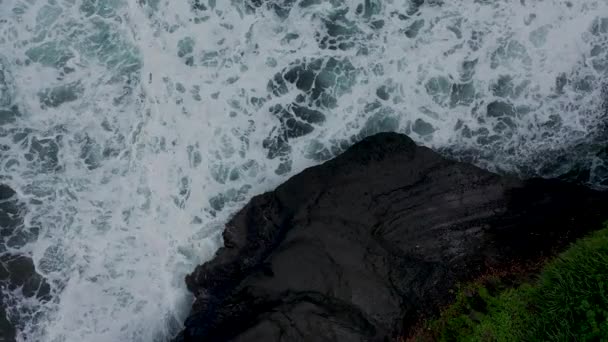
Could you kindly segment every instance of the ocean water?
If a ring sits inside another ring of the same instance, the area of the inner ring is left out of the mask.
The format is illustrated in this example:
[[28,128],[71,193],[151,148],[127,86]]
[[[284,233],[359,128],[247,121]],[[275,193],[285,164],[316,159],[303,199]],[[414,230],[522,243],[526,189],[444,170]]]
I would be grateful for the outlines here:
[[[608,71],[608,0],[327,0],[0,0],[0,182],[9,188],[0,189],[0,276],[4,303],[20,341],[166,341],[179,330],[192,301],[182,279],[196,265],[209,259],[221,244],[222,223],[252,196],[267,191],[297,172],[335,156],[361,138],[382,131],[398,131],[449,156],[495,170],[525,176],[562,177],[600,188],[608,184],[605,77]],[[10,271],[25,269],[32,275],[28,280]]]

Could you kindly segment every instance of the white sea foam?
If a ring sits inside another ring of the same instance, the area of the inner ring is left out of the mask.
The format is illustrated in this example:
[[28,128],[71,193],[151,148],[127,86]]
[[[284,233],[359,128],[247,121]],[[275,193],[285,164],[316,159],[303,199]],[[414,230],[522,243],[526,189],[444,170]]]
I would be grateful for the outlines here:
[[591,0],[497,1],[428,1],[417,10],[409,1],[386,0],[332,1],[296,0],[252,1],[0,0],[0,146],[0,179],[15,189],[26,207],[24,224],[13,235],[28,233],[29,243],[14,245],[4,238],[3,253],[30,255],[51,286],[51,301],[24,297],[20,291],[7,292],[12,316],[18,323],[21,341],[162,341],[180,328],[190,302],[182,277],[218,249],[222,223],[251,196],[266,191],[300,170],[334,156],[360,137],[387,129],[407,133],[418,142],[485,166],[530,175],[558,175],[578,164],[591,165],[590,184],[601,185],[607,172],[598,153],[604,121],[602,82],[608,68],[608,2]]

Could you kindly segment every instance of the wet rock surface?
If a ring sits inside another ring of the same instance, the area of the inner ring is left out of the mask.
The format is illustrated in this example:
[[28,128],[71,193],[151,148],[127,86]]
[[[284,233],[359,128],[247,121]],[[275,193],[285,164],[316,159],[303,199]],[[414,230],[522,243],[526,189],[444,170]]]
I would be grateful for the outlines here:
[[433,313],[451,298],[450,291],[457,282],[474,278],[489,270],[550,255],[574,239],[599,226],[608,200],[607,195],[584,187],[552,180],[535,179],[526,181],[497,175],[467,164],[447,160],[431,150],[417,145],[405,135],[383,133],[365,139],[334,159],[298,174],[271,192],[255,197],[229,221],[223,235],[225,244],[211,261],[199,266],[185,281],[197,298],[178,341],[385,341],[404,335],[419,316]]

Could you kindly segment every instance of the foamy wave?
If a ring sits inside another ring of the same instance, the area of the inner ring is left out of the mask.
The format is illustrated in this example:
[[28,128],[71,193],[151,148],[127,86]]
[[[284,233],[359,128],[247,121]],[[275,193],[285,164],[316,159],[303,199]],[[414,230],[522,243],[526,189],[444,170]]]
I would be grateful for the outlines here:
[[161,341],[178,331],[191,301],[183,283],[183,276],[212,255],[219,245],[223,221],[253,195],[270,189],[302,169],[337,155],[361,137],[383,131],[405,132],[420,143],[493,169],[532,175],[555,176],[577,171],[589,185],[603,186],[608,173],[603,152],[605,114],[603,81],[608,67],[608,4],[604,1],[430,1],[417,6],[418,1],[317,1],[313,0],[237,1],[193,0],[180,2],[107,0],[45,1],[3,0],[0,6],[0,180],[16,191],[20,217],[1,238],[3,256],[30,256],[49,293],[26,296],[21,289],[2,290],[22,340],[51,341]]

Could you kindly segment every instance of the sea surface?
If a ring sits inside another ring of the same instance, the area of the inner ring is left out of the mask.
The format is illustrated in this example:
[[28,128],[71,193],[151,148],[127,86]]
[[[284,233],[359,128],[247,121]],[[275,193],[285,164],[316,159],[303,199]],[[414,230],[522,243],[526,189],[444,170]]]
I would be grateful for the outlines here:
[[[362,137],[383,131],[401,132],[446,155],[494,170],[524,176],[560,177],[601,189],[608,184],[607,144],[608,0],[60,0],[0,0],[0,182],[6,187],[0,190],[0,275],[3,300],[19,341],[77,342],[166,341],[179,330],[192,302],[182,278],[198,264],[208,260],[220,245],[223,223],[252,196],[269,190],[301,170],[336,156]],[[20,281],[19,267],[37,276]]]

